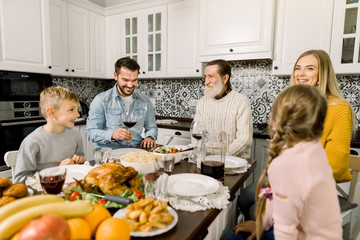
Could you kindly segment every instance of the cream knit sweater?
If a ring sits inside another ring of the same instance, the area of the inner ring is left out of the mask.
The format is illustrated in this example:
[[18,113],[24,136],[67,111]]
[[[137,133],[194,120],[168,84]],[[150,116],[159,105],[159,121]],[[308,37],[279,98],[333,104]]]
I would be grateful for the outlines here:
[[223,131],[227,132],[230,136],[229,154],[235,156],[246,158],[250,158],[250,148],[252,143],[253,129],[251,108],[248,98],[244,95],[233,90],[223,98],[218,100],[204,96],[199,101],[197,105],[195,119],[203,120],[205,122],[206,128],[209,132]]

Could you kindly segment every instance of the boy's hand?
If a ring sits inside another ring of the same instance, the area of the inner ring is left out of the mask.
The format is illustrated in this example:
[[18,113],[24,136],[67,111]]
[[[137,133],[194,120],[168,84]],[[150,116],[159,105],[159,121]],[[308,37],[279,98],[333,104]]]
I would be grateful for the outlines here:
[[85,158],[81,156],[79,156],[75,154],[74,155],[72,158],[73,164],[84,164],[85,160]]
[[124,128],[120,128],[116,130],[115,130],[112,135],[112,140],[130,140],[132,139],[132,135],[131,131],[128,130]]
[[246,221],[241,223],[236,226],[235,226],[234,230],[236,235],[240,232],[249,232],[251,235],[246,239],[249,240],[256,239],[256,222],[254,221]]
[[61,166],[66,165],[70,165],[74,164],[74,161],[72,159],[68,158],[63,160],[62,160],[60,164],[58,165]]

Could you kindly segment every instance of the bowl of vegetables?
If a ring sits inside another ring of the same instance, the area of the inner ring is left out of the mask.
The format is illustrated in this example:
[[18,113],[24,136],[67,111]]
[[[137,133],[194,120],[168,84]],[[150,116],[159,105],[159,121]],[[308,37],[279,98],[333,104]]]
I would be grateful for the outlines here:
[[188,148],[187,146],[183,145],[176,145],[168,146],[170,145],[165,145],[154,149],[153,153],[162,157],[166,155],[170,155],[174,156],[175,160],[175,164],[176,163],[180,162],[183,156],[183,152],[182,151]]

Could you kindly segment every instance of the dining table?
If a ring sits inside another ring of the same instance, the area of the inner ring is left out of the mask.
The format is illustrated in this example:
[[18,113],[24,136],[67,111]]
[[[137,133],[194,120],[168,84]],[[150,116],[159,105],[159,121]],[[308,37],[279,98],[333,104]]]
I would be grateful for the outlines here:
[[[179,240],[190,240],[205,239],[208,234],[208,228],[213,222],[220,213],[225,210],[213,209],[208,209],[203,211],[189,212],[188,211],[176,210],[178,217],[178,221],[174,228],[160,235],[150,237],[146,237],[147,240],[154,239]],[[249,178],[256,167],[256,159],[245,159],[249,162],[250,166],[247,171],[241,174],[225,175],[223,185],[228,187],[230,195],[229,201],[232,203],[233,201],[237,200],[237,195],[240,189],[243,185],[245,181]],[[183,173],[195,173],[200,174],[200,170],[194,163],[190,163],[186,160],[183,160],[176,164],[173,171],[173,175]],[[132,240],[139,239],[145,239],[142,237],[131,237]],[[236,210],[236,207],[233,209]]]

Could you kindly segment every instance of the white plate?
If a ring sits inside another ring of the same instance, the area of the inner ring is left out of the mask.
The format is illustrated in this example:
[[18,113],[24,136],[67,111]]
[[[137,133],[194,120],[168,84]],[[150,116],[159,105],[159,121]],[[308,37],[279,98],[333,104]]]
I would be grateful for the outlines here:
[[[169,212],[174,218],[171,224],[166,227],[168,228],[164,229],[158,229],[148,232],[133,231],[131,232],[131,236],[136,237],[147,237],[159,235],[168,231],[171,229],[177,224],[178,220],[178,216],[175,210],[170,207],[167,207],[167,208]],[[112,216],[118,218],[122,218],[126,216],[126,212],[124,208],[119,210]]]
[[30,196],[34,195],[34,190],[28,187],[27,190],[28,188],[28,196]]
[[113,150],[111,152],[111,158],[120,159],[122,155],[123,155],[130,152],[145,152],[147,151],[143,149],[133,148],[121,148]]
[[[225,169],[241,168],[242,167],[246,166],[247,162],[248,163],[245,159],[233,156],[226,156],[225,159]],[[210,155],[205,157],[205,160],[219,160],[221,156],[219,155]]]
[[179,174],[171,175],[168,180],[168,184],[167,186],[169,195],[188,196],[202,196],[216,192],[219,188],[219,182],[213,178],[208,176],[199,174],[186,173],[184,174]]
[[93,169],[93,167],[92,166],[78,165],[65,165],[60,167],[65,167],[67,170],[66,176],[65,183],[71,183],[76,181],[72,178],[75,178],[79,180],[84,178],[91,169]]

